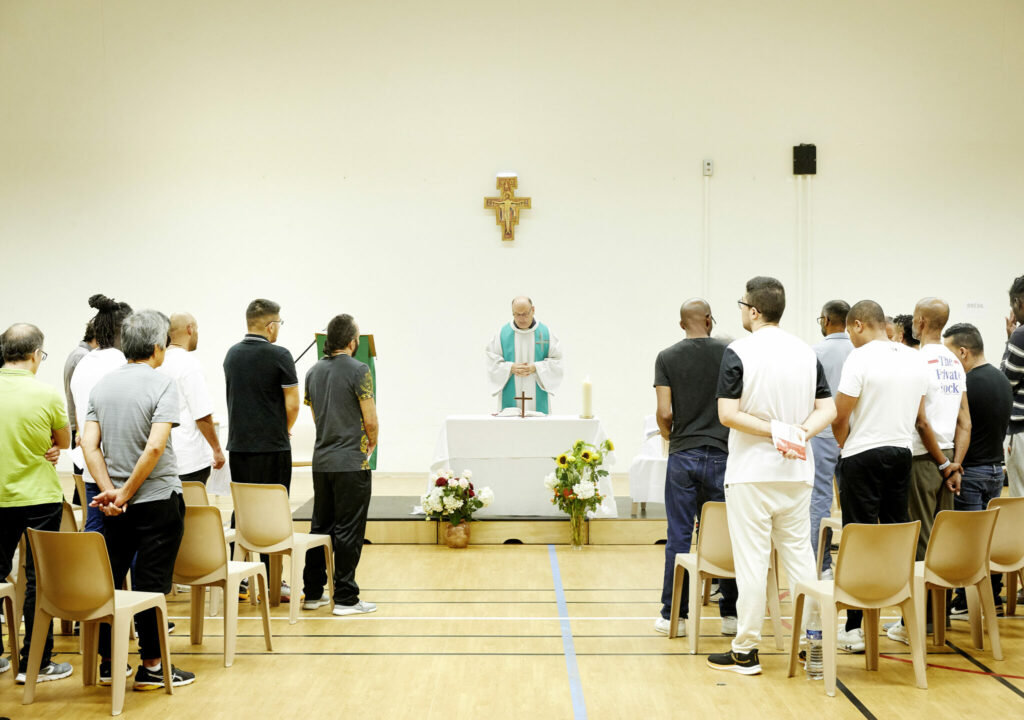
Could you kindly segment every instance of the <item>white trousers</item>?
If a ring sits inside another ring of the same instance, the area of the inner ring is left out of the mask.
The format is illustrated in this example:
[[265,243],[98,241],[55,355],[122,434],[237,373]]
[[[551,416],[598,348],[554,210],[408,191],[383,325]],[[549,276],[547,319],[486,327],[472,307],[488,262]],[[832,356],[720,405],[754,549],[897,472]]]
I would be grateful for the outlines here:
[[1024,432],[1009,436],[1006,450],[1005,459],[1009,484],[1009,493],[1011,497],[1024,497]]
[[[809,538],[810,534],[809,510],[812,491],[812,485],[793,482],[752,482],[727,485],[725,491],[730,538],[732,542],[738,592],[737,608],[738,628],[732,647],[735,652],[748,652],[758,647],[765,617],[767,577],[773,541],[792,590],[798,581],[816,579],[813,554]],[[805,626],[801,619],[793,618],[794,633]]]

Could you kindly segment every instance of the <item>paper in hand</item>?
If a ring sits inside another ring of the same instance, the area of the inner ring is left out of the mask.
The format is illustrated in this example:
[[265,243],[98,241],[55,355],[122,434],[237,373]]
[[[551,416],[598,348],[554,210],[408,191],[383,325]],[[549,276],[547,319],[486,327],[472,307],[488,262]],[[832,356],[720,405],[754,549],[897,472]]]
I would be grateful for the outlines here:
[[772,438],[775,446],[780,452],[785,453],[792,451],[796,454],[798,459],[806,461],[806,435],[805,431],[794,425],[772,420],[771,425]]

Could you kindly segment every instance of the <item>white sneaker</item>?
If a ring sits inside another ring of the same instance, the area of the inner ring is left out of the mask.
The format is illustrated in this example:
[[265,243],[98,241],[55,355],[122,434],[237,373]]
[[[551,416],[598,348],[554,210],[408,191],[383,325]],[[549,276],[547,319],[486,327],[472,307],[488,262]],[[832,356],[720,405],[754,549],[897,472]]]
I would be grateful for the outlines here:
[[330,596],[325,592],[319,599],[311,600],[304,600],[302,604],[302,610],[315,610],[323,606],[330,604],[331,600]]
[[832,567],[829,568],[821,572],[821,580],[834,580],[834,571]]
[[837,634],[837,644],[839,648],[851,653],[864,653],[866,647],[863,628],[856,628],[847,632],[845,629],[840,629]]
[[900,624],[901,623],[900,619],[892,622],[882,624],[882,630],[888,632],[892,628]]
[[0,674],[3,674],[11,669],[11,665],[10,661],[6,658],[0,656]]
[[738,620],[736,616],[726,616],[721,618],[722,622],[721,633],[724,636],[734,636],[737,634]]
[[905,625],[896,622],[892,627],[887,628],[887,635],[889,639],[909,645],[909,634]]
[[358,601],[355,605],[348,606],[335,604],[333,614],[337,616],[344,616],[371,613],[377,610],[376,604],[362,601]]
[[[664,635],[668,635],[670,628],[670,621],[667,619],[659,617],[654,624],[655,631]],[[686,637],[686,632],[685,619],[679,619],[677,623],[677,637]]]

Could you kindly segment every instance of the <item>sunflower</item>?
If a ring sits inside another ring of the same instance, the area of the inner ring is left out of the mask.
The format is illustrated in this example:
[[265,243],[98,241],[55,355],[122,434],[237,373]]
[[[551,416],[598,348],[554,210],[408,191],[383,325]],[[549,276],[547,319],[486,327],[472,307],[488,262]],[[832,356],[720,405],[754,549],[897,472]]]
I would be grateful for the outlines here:
[[610,439],[606,439],[604,443],[604,444],[606,448],[609,452],[613,452],[615,448],[614,449],[614,445]]
[[567,467],[570,461],[570,456],[564,453],[557,458],[557,464],[561,467]]
[[588,450],[583,450],[580,455],[580,457],[583,462],[590,463],[593,458],[593,454]]

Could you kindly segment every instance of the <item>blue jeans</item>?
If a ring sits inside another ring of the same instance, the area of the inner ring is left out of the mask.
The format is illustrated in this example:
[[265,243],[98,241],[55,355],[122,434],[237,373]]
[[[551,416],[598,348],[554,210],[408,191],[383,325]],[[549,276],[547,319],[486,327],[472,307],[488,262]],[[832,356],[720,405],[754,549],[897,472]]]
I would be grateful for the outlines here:
[[104,533],[104,514],[97,508],[91,507],[91,502],[101,491],[96,483],[85,482],[85,487],[86,495],[85,504],[87,507],[87,516],[84,531]]
[[[833,478],[839,457],[840,449],[834,438],[818,435],[811,439],[812,450],[814,457],[815,477],[810,506],[810,539],[813,551],[817,556],[819,531],[821,519],[830,515],[834,492]],[[831,553],[825,551],[821,571],[828,570],[832,563]],[[828,532],[827,537],[832,535]]]
[[[958,496],[954,494],[954,509],[958,511],[974,511],[986,509],[989,501],[1001,495],[1003,484],[1004,473],[1001,465],[967,466],[963,472],[960,492]],[[994,596],[998,603],[998,599],[1002,590],[1002,575],[997,573],[991,576]],[[966,598],[964,589],[960,588],[955,591],[957,605],[966,606]]]
[[[668,461],[665,489],[665,502],[668,524],[661,615],[667,620],[670,616],[676,553],[690,553],[695,519],[703,501],[724,501],[724,481],[727,453],[707,446],[670,454]],[[723,579],[719,582],[722,598],[719,602],[720,616],[725,617],[735,617],[737,592],[735,580]],[[680,618],[688,618],[688,589],[690,578],[688,572],[684,580],[680,610]]]

